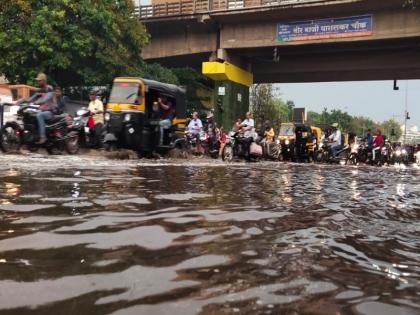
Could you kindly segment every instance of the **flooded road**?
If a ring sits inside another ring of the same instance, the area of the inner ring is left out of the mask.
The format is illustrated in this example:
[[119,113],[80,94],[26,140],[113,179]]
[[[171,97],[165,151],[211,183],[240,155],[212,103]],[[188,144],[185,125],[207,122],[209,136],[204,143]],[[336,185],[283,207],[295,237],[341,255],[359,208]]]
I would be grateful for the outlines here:
[[420,314],[420,169],[325,166],[268,163],[224,165],[220,162],[169,163],[165,162],[114,161],[96,157],[76,157],[8,156],[0,155],[0,314],[162,314],[179,315],[202,314],[355,314],[378,315]]

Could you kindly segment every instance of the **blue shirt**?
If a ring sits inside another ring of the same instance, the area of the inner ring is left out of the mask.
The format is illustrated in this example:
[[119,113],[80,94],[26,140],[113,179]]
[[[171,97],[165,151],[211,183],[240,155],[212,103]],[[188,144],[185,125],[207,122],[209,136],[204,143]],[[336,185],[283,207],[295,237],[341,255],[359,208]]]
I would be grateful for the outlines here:
[[369,133],[367,135],[367,143],[369,147],[373,146],[373,144],[374,140],[372,135],[373,134]]

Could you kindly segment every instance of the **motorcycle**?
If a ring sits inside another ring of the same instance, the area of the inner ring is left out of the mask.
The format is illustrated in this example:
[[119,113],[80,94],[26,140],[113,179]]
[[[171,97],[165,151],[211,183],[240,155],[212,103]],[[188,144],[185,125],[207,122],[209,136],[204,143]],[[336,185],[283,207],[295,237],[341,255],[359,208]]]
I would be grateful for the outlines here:
[[350,152],[350,146],[346,145],[336,153],[335,157],[332,156],[331,151],[331,146],[328,140],[324,140],[319,146],[319,147],[316,153],[315,161],[319,162],[330,163],[340,163],[344,162],[345,163],[348,161]]
[[262,146],[258,144],[253,141],[249,144],[249,138],[245,138],[241,136],[239,132],[231,131],[228,136],[226,143],[223,149],[222,156],[223,161],[231,162],[236,157],[240,158],[244,158],[248,161],[251,161],[251,159],[257,159],[262,157],[263,151]]
[[408,152],[405,148],[401,146],[397,146],[394,151],[394,153],[392,156],[392,160],[394,164],[404,164],[408,165],[409,163],[409,157]]
[[[186,147],[183,149],[190,154],[195,155],[200,154],[198,155],[204,154],[204,149],[203,144],[206,140],[206,135],[204,131],[202,131],[197,135],[193,135],[190,131],[186,131],[185,134],[185,143]],[[200,148],[199,150],[199,146],[200,144]]]
[[275,141],[263,144],[262,142],[256,142],[263,147],[263,157],[268,160],[271,160],[278,161],[281,159],[281,155],[282,149],[281,147],[280,140],[275,140]]
[[[31,103],[22,103],[17,113],[17,120],[5,123],[1,129],[0,146],[3,152],[8,153],[14,151],[18,151],[24,143],[30,151],[35,152],[41,147],[45,147],[49,154],[60,153],[65,150],[70,154],[76,154],[79,149],[79,140],[78,133],[71,130],[71,117],[67,114],[57,115],[47,122],[46,129],[46,135],[47,139],[46,143],[40,145],[36,143],[39,139],[38,125],[36,116],[39,111],[39,106]],[[0,106],[10,106],[13,104],[6,104],[4,103]]]
[[380,152],[381,152],[379,160],[379,165],[381,166],[386,165],[390,165],[391,163],[391,159],[393,152],[392,152],[393,150],[391,144],[387,141],[386,141],[384,146],[382,146]]
[[80,144],[83,147],[94,147],[96,144],[96,137],[94,129],[89,127],[89,119],[91,119],[92,115],[88,108],[82,107],[77,111],[73,121],[73,126],[72,130],[78,132]]
[[346,164],[353,165],[358,165],[362,162],[363,158],[363,156],[364,146],[356,142],[352,144],[350,148],[350,153],[347,159]]
[[[200,136],[200,141],[204,149],[205,154],[210,156],[211,158],[216,159],[219,157],[219,152],[221,144],[220,133],[220,131],[216,128],[215,130],[211,129],[204,133],[204,135]],[[213,137],[210,136],[212,133]]]

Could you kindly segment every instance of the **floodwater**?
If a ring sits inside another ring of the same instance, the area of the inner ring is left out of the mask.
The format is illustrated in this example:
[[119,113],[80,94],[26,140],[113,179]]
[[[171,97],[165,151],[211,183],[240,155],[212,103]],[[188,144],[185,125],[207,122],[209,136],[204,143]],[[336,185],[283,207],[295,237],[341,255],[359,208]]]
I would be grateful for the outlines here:
[[168,162],[114,161],[96,157],[43,157],[39,155],[17,156],[0,155],[0,314],[162,314],[179,315],[202,314],[355,314],[380,315],[420,314],[420,170],[415,168],[406,169],[307,165],[267,163],[225,165],[220,162]]

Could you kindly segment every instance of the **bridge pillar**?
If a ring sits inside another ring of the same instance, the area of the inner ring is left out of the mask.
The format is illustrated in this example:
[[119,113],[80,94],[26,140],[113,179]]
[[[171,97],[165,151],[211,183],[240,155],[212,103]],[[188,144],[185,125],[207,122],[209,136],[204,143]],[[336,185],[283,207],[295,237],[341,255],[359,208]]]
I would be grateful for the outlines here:
[[217,122],[221,126],[226,130],[230,130],[234,121],[238,118],[243,118],[245,114],[249,109],[249,88],[253,82],[253,74],[227,62],[219,62],[203,62],[203,74],[216,81],[215,88],[215,99],[216,101],[214,114]]

